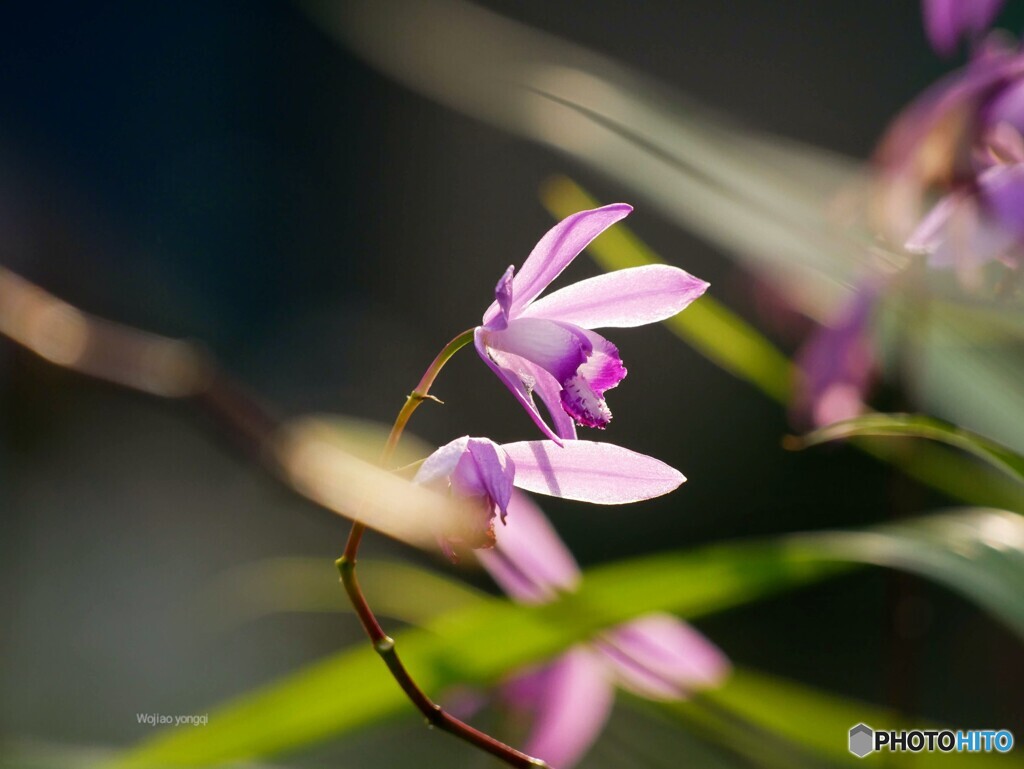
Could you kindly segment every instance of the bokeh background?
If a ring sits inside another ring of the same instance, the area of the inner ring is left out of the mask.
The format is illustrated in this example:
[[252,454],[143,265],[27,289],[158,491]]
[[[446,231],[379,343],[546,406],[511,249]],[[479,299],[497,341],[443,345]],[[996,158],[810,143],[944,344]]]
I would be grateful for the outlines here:
[[[87,311],[171,336],[201,339],[229,369],[286,416],[329,411],[388,423],[434,352],[453,334],[477,322],[504,267],[523,259],[551,222],[537,191],[552,174],[570,174],[606,203],[628,198],[627,192],[571,160],[432,103],[373,71],[325,34],[296,3],[56,3],[7,7],[0,43],[0,262]],[[32,745],[106,749],[148,736],[136,712],[203,713],[213,704],[361,639],[338,587],[338,613],[281,613],[222,628],[197,609],[210,582],[234,566],[278,555],[319,557],[330,582],[347,523],[294,498],[237,455],[201,415],[56,369],[0,340],[0,749]],[[584,566],[627,555],[776,532],[873,523],[945,502],[866,457],[841,448],[792,453],[780,446],[790,427],[778,406],[656,328],[615,332],[630,375],[609,399],[615,416],[606,439],[663,458],[690,478],[677,494],[611,511],[546,499],[543,505]],[[865,159],[890,117],[949,66],[929,51],[916,2],[788,0],[519,3],[490,0],[480,5],[616,58],[752,126]],[[845,577],[696,623],[733,659],[844,695],[907,709],[959,727],[1005,727],[1024,735],[1021,648],[1008,631],[948,591],[910,578],[893,601],[893,578],[880,571]],[[421,408],[411,429],[435,445],[467,432],[509,441],[532,436],[532,424],[473,353],[462,353],[435,386],[447,406]],[[635,200],[630,224],[659,254],[710,282],[712,294],[793,351],[807,326],[772,328],[759,313],[761,286],[718,251]],[[489,760],[425,730],[410,717],[287,760],[312,765],[422,765],[423,751],[459,766],[487,766]],[[623,712],[585,765],[612,765],[629,753],[633,714]],[[491,589],[483,576],[373,536],[365,552],[412,559]],[[657,739],[695,751],[712,749],[665,728]],[[597,267],[582,257],[570,276],[596,275]],[[1013,6],[1002,18],[1016,30],[1024,16]]]

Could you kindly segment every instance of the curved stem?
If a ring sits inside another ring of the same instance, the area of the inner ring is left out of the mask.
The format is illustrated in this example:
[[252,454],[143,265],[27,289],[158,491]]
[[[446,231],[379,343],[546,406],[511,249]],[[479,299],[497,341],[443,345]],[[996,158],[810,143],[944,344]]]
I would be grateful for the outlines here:
[[406,401],[396,418],[381,455],[380,464],[384,467],[390,461],[407,424],[412,414],[424,400],[430,399],[440,403],[444,403],[429,393],[430,388],[443,367],[461,348],[472,342],[475,329],[468,329],[455,337],[441,350],[425,371],[415,389],[407,396]]
[[[356,564],[358,549],[366,527],[357,521],[352,527],[343,554],[336,562],[346,592],[361,623],[376,651],[408,698],[424,716],[428,724],[448,732],[514,767],[521,769],[538,769],[547,766],[545,762],[522,753],[465,723],[446,712],[422,691],[404,666],[396,651],[394,640],[385,633],[363,594],[356,575]],[[474,329],[470,329],[453,338],[439,353],[424,373],[415,389],[410,393],[396,418],[381,455],[380,464],[385,467],[390,461],[412,414],[425,399],[440,401],[428,392],[444,364],[460,349],[473,339]]]

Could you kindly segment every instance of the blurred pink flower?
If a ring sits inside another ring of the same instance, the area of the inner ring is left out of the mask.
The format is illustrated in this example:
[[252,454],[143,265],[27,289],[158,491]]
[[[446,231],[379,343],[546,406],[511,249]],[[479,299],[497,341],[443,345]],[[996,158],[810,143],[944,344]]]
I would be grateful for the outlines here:
[[848,303],[839,309],[833,325],[824,326],[810,336],[795,356],[799,372],[792,407],[792,420],[801,429],[819,427],[860,415],[865,409],[866,394],[875,376],[876,364],[869,324],[879,296],[878,285],[863,285],[858,287]]
[[991,25],[1003,4],[1003,0],[922,0],[922,10],[926,33],[933,48],[940,54],[947,57],[954,54],[961,39],[974,40],[984,33]]
[[473,513],[467,526],[460,530],[440,533],[439,538],[447,556],[454,558],[459,547],[480,548],[494,544],[494,521],[496,517],[505,524],[514,486],[534,492],[580,501],[609,505],[629,503],[659,496],[677,488],[686,479],[681,473],[659,460],[612,444],[587,441],[571,441],[560,447],[550,441],[526,441],[499,445],[488,439],[463,436],[438,449],[424,461],[414,478],[414,482],[470,500]]
[[961,185],[942,197],[907,239],[906,249],[928,254],[930,266],[941,268],[958,268],[968,271],[996,258],[1012,268],[1019,265],[1019,246],[1024,235],[1024,141],[1016,129],[1007,123],[1001,123],[991,131],[983,146],[985,154],[976,161],[977,172],[972,182]]
[[[563,769],[575,764],[597,739],[611,711],[616,685],[644,698],[656,700],[682,700],[695,690],[719,685],[727,675],[731,666],[721,651],[696,630],[672,616],[654,612],[603,632],[585,644],[576,645],[549,663],[518,672],[501,687],[501,699],[515,711],[532,719],[525,751]],[[477,552],[478,558],[499,585],[515,600],[525,603],[544,603],[578,587],[581,572],[572,556],[542,512],[524,494],[513,492],[509,505],[510,525],[497,529],[495,548]]]
[[941,80],[903,110],[888,129],[876,152],[880,182],[874,202],[876,217],[888,236],[913,251],[927,253],[931,267],[971,269],[996,259],[1016,266],[1024,233],[1024,109],[1024,54],[1000,40],[992,39],[977,50],[967,66]]
[[[678,313],[705,291],[709,284],[673,266],[653,265],[627,269],[580,281],[538,300],[540,294],[596,236],[631,212],[631,206],[620,203],[574,214],[556,225],[540,240],[516,275],[514,266],[509,267],[496,285],[495,298],[475,332],[475,346],[480,356],[511,391],[545,435],[556,442],[576,438],[575,424],[604,428],[612,417],[603,395],[627,375],[616,347],[592,329],[604,327],[633,327],[659,321]],[[536,393],[546,407],[554,429],[544,421],[533,399]]]

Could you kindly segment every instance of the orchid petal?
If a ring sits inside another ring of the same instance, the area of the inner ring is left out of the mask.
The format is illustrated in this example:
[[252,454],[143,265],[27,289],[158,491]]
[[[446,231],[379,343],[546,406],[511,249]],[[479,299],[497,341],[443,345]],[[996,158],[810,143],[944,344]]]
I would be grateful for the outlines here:
[[604,635],[595,645],[602,653],[619,685],[637,695],[656,700],[683,699],[695,690],[714,686],[722,682],[730,670],[730,663],[723,653],[703,635],[687,624],[668,614],[654,613],[615,628]]
[[614,697],[614,688],[608,680],[604,663],[595,654],[582,647],[574,647],[546,669],[539,699],[534,705],[535,719],[525,749],[527,753],[545,760],[549,765],[567,769],[576,763],[596,740],[610,714]]
[[612,418],[611,412],[602,394],[598,393],[584,377],[576,376],[566,382],[561,394],[561,400],[564,410],[580,425],[592,428],[603,429],[609,424]]
[[998,165],[988,169],[979,176],[978,183],[980,193],[991,212],[1001,225],[1014,233],[1019,237],[1024,235],[1024,163],[1016,163],[1005,165]]
[[513,487],[514,464],[497,444],[485,438],[469,438],[465,446],[465,452],[451,475],[452,489],[463,496],[485,496],[497,506],[504,521]]
[[[586,246],[606,229],[626,216],[633,210],[628,204],[619,203],[576,213],[564,219],[547,232],[534,248],[520,269],[513,282],[514,297],[509,314],[514,317],[527,306],[559,275]],[[485,325],[495,319],[501,311],[497,303],[492,303],[482,318]]]
[[533,383],[532,393],[539,397],[544,404],[554,427],[555,433],[563,439],[572,440],[577,438],[576,424],[572,418],[563,408],[561,398],[561,384],[550,374],[542,368],[522,358],[519,362],[522,372],[530,377]]
[[593,331],[584,332],[591,345],[592,351],[586,362],[578,368],[577,375],[585,378],[596,393],[603,395],[606,391],[615,387],[625,378],[627,372],[622,363],[617,347],[605,338]]
[[875,310],[881,286],[876,284],[862,285],[847,305],[841,309],[836,325],[823,327],[814,333],[797,353],[796,359],[801,375],[794,405],[794,420],[817,427],[859,415],[865,408],[864,399],[874,377],[875,360],[868,332],[868,325]]
[[944,231],[952,215],[970,197],[965,190],[957,190],[941,198],[930,211],[921,221],[905,242],[904,247],[909,251],[916,253],[932,253],[938,248],[944,238]]
[[604,398],[605,391],[615,387],[624,379],[627,373],[615,346],[595,332],[583,331],[592,347],[592,352],[585,363],[579,367],[575,375],[562,383],[560,398],[561,405],[579,424],[593,428],[604,429],[612,419],[612,414]]
[[495,288],[495,301],[500,309],[500,315],[494,318],[491,328],[502,329],[506,328],[509,320],[509,316],[513,299],[513,288],[515,267],[511,264],[499,280]]
[[659,460],[612,444],[587,441],[568,441],[560,448],[549,441],[524,441],[501,446],[516,465],[516,486],[525,490],[563,498],[600,504],[623,504],[660,496],[678,487],[686,479],[681,473]]
[[414,477],[413,482],[428,486],[443,482],[445,489],[449,484],[449,478],[455,470],[466,451],[469,440],[469,436],[463,436],[448,443],[434,451],[421,465]]
[[561,383],[574,375],[579,367],[587,360],[592,348],[591,342],[582,329],[545,319],[535,318],[518,318],[509,322],[507,329],[499,330],[485,328],[482,337],[490,354],[501,365],[501,353],[507,353],[527,360],[546,370]]
[[[1000,121],[986,133],[983,142],[987,157],[988,161],[994,163],[1024,163],[1024,139],[1021,135],[1020,131],[1008,122]],[[1024,123],[1024,87],[1024,82],[1006,90],[1014,92],[1014,107],[1020,116],[1018,124]]]
[[921,158],[921,147],[928,147],[930,152],[935,151],[935,140],[925,141],[926,137],[942,123],[949,120],[954,113],[968,111],[988,90],[1002,82],[1024,74],[1024,57],[1008,51],[994,50],[983,57],[973,59],[969,65],[945,77],[928,89],[910,104],[890,126],[876,152],[876,160],[885,170],[904,169],[926,162]]
[[607,327],[634,327],[663,320],[675,315],[704,293],[710,284],[678,268],[667,265],[654,264],[615,271],[577,282],[539,299],[523,311],[522,317],[549,318],[589,329]]
[[[516,371],[499,364],[493,359],[483,340],[485,329],[478,327],[474,334],[474,344],[478,353],[483,360],[509,389],[544,434],[558,445],[562,445],[562,438],[553,431],[543,419],[533,401],[531,392],[524,382],[523,377]],[[524,361],[514,356],[504,356],[502,361],[506,364],[512,364],[519,363],[522,369]]]
[[522,492],[514,491],[508,507],[509,520],[507,525],[495,527],[496,543],[493,549],[476,551],[480,562],[502,589],[513,598],[523,603],[543,603],[554,599],[558,592],[570,592],[577,587],[580,577],[579,567],[572,555],[541,510]]
[[991,25],[1003,4],[1003,0],[923,0],[922,9],[927,36],[934,50],[942,56],[950,56],[954,54],[961,38],[977,36],[982,33]]
[[987,124],[993,128],[1004,124],[1020,132],[1024,127],[1024,82],[1017,80],[1010,83],[1001,89],[995,97],[985,105],[984,116]]
[[[970,268],[1004,256],[1015,243],[1015,235],[1009,228],[1002,226],[980,209],[978,196],[964,191],[956,191],[942,198],[920,224],[905,245],[909,250],[927,253],[929,266],[936,268]],[[993,179],[992,171],[1000,171],[1002,167],[996,166],[983,173],[982,177],[998,193],[1001,179]],[[1012,217],[1012,197],[1008,195],[999,204],[1003,206],[1005,215]]]

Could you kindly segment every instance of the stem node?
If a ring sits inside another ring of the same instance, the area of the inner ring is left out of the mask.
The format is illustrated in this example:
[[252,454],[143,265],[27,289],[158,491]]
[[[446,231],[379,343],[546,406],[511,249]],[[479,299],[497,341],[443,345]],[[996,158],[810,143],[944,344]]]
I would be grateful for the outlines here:
[[414,390],[408,397],[411,400],[421,402],[425,400],[430,400],[444,406],[444,401],[431,394]]
[[344,554],[342,556],[335,560],[335,565],[339,572],[341,579],[344,581],[347,575],[353,571],[355,567],[355,560]]

